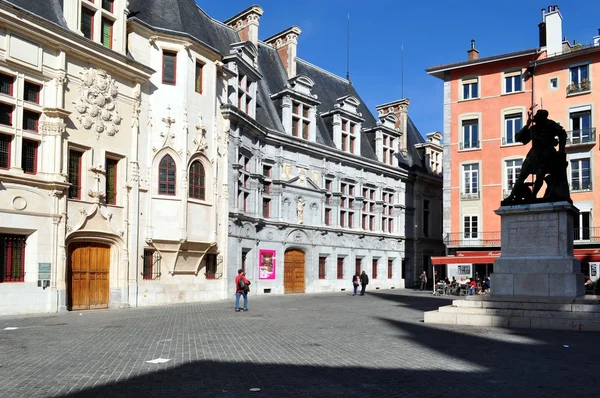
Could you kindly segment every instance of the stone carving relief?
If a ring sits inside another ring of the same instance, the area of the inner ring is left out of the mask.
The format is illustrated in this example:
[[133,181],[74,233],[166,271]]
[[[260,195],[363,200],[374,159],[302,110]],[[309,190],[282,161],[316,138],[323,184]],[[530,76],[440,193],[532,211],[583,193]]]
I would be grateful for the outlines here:
[[134,99],[132,115],[132,128],[135,128],[139,126],[139,117],[141,110],[141,93],[140,84],[136,84],[133,95]]
[[283,175],[284,179],[288,180],[292,178],[292,165],[287,163],[283,165]]
[[110,136],[114,136],[119,131],[118,127],[121,123],[122,119],[116,108],[116,100],[118,93],[118,88],[114,79],[103,70],[89,68],[81,72],[82,78],[82,84],[80,98],[73,103],[79,114],[77,119],[85,130],[94,129],[98,139],[101,133],[105,133]]
[[198,115],[198,123],[195,127],[197,131],[197,137],[193,141],[194,145],[196,145],[195,152],[204,152],[208,147],[206,136],[206,128],[204,125],[202,115]]
[[297,203],[297,221],[299,224],[303,224],[304,222],[304,212],[305,200],[301,198],[298,198]]
[[312,171],[312,179],[314,183],[318,186],[320,186],[320,183],[321,175],[319,171]]
[[298,185],[302,187],[306,187],[307,183],[307,173],[306,169],[299,169],[298,174],[299,179],[298,181]]

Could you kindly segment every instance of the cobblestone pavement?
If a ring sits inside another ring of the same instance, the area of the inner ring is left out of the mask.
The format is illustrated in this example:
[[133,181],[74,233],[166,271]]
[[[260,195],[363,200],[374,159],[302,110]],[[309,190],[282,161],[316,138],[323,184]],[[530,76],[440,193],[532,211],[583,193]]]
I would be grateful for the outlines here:
[[[447,299],[407,290],[373,291],[362,298],[340,293],[313,295],[250,297],[250,312],[233,312],[234,300],[139,309],[93,311],[28,317],[0,317],[0,396],[15,397],[67,396],[72,397],[153,397],[272,396],[327,397],[331,396],[424,397],[472,396],[477,397],[598,396],[598,333],[587,333],[423,325],[423,311],[450,303]],[[167,363],[153,364],[145,362],[159,358],[170,359]]]

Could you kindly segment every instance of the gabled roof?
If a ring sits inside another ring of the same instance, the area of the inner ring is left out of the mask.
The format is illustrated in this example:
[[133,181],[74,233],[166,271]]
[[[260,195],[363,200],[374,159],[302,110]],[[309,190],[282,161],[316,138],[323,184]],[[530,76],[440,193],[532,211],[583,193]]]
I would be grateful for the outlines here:
[[62,1],[56,0],[0,0],[1,2],[11,4],[41,18],[65,28],[67,28],[66,20],[64,19],[63,12],[61,5]]
[[185,35],[197,40],[213,48],[222,55],[228,55],[230,43],[239,42],[240,38],[236,31],[213,19],[197,6],[194,0],[129,0],[130,20],[137,20],[155,29],[177,34]]

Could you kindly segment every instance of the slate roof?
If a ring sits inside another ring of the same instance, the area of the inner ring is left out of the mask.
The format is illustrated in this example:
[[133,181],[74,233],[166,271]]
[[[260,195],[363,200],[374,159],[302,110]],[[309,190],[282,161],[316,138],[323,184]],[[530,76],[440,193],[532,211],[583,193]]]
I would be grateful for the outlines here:
[[130,20],[137,20],[155,29],[191,37],[213,48],[222,55],[228,55],[230,44],[240,41],[239,35],[232,29],[213,19],[197,6],[194,0],[129,0]]
[[67,28],[66,20],[64,19],[63,12],[60,0],[42,0],[44,1],[36,0],[0,0],[4,3],[11,4],[41,18],[65,28]]

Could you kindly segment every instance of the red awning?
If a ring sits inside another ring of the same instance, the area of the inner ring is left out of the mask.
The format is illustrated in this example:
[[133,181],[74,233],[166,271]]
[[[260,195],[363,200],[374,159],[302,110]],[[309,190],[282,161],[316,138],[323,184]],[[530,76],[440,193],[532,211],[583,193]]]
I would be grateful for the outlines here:
[[451,264],[489,264],[493,263],[498,256],[486,256],[478,255],[480,256],[473,255],[468,256],[449,256],[431,257],[432,265]]
[[[494,260],[500,256],[500,251],[459,251],[456,256],[433,256],[431,259],[433,265],[458,264],[490,264],[494,262]],[[600,249],[574,249],[574,256],[581,261],[594,262],[600,262]]]

